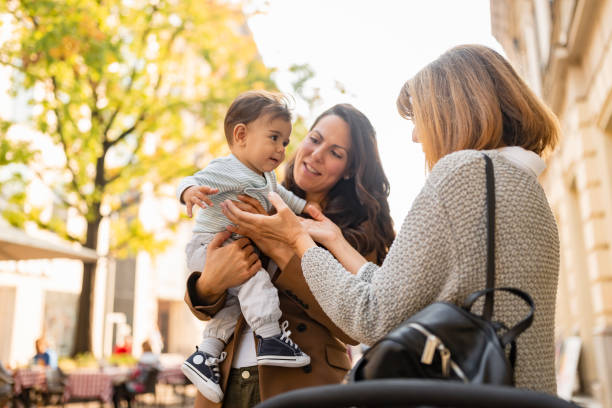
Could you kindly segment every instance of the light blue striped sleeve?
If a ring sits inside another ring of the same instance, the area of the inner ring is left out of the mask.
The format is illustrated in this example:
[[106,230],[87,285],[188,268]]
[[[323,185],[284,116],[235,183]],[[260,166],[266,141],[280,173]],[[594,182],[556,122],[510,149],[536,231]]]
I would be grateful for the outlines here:
[[213,160],[207,167],[190,176],[183,178],[179,184],[177,190],[177,198],[183,203],[181,200],[181,196],[186,189],[192,186],[207,186],[219,189],[219,193],[233,191],[237,192],[242,190],[242,187],[235,170],[222,161]]
[[299,197],[285,188],[281,184],[277,184],[277,192],[294,213],[298,214],[302,213],[306,204],[306,200]]

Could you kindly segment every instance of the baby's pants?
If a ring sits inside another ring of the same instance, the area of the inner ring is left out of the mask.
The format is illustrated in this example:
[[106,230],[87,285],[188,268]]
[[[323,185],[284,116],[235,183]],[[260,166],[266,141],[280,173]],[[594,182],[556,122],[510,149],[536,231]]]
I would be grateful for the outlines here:
[[[278,327],[278,322],[281,317],[278,294],[276,289],[272,283],[268,272],[262,268],[253,276],[240,286],[229,288],[225,306],[210,320],[206,322],[203,332],[203,338],[215,337],[227,343],[233,332],[241,313],[253,331],[257,332],[265,326],[273,326]],[[187,264],[190,271],[200,271],[204,269],[207,247],[216,234],[212,233],[195,233],[186,247]],[[230,244],[234,240],[230,239],[224,245]]]

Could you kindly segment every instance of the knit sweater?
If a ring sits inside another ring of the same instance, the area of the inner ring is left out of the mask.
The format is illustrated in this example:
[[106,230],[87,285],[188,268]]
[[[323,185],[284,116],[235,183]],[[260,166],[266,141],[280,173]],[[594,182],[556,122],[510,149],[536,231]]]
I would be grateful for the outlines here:
[[[302,259],[302,269],[308,285],[326,314],[348,335],[366,344],[374,343],[406,319],[432,302],[445,301],[460,305],[469,294],[486,287],[486,205],[485,162],[480,151],[466,150],[447,155],[434,166],[423,188],[415,200],[382,266],[366,263],[355,276],[345,270],[329,252],[319,247],[308,249]],[[556,224],[544,192],[533,173],[517,167],[496,151],[485,151],[494,162],[496,206],[496,226],[495,243],[496,287],[509,286],[524,290],[533,297],[536,307],[533,325],[519,337],[515,378],[516,386],[551,393],[556,393],[554,365],[554,318],[559,262],[559,242]],[[511,327],[527,315],[529,309],[522,300],[500,291],[495,297],[494,319]],[[481,313],[483,301],[479,301],[472,310]]]

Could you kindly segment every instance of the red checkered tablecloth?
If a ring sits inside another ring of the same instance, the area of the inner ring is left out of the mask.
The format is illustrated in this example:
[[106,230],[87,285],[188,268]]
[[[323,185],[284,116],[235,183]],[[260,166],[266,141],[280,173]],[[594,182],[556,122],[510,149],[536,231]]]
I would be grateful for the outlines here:
[[74,372],[69,375],[64,393],[64,401],[68,402],[73,399],[95,400],[99,400],[103,402],[111,402],[113,393],[112,381],[113,375],[101,372]]
[[14,390],[16,394],[20,394],[23,389],[32,388],[44,388],[46,385],[46,376],[44,368],[39,368],[35,367],[33,368],[28,368],[18,369],[13,373],[14,383]]
[[158,382],[168,384],[183,384],[186,378],[182,372],[180,366],[173,366],[171,367],[162,367],[158,375]]

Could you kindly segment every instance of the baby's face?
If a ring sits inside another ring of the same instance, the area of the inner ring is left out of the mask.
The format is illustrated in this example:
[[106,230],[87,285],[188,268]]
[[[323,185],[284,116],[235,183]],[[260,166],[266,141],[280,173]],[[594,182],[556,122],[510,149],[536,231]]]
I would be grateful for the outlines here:
[[281,118],[274,118],[270,115],[265,115],[260,117],[246,126],[245,148],[243,152],[242,158],[251,169],[261,173],[271,171],[278,167],[285,157],[285,149],[288,144],[292,127],[291,123]]

